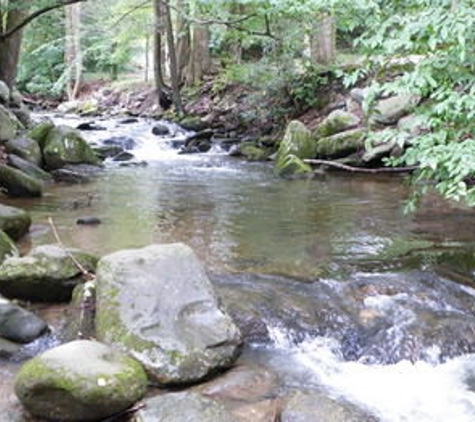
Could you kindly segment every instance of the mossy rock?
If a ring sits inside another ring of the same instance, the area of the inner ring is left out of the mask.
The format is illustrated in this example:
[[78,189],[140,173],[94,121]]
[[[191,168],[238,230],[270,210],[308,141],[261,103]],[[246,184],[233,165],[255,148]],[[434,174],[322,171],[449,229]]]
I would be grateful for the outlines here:
[[410,113],[419,103],[421,99],[420,96],[412,94],[401,94],[393,97],[381,100],[377,103],[373,114],[371,117],[371,121],[381,124],[388,125],[392,125],[397,123],[399,119]]
[[154,382],[164,385],[194,383],[212,373],[230,367],[239,354],[241,341],[240,332],[226,312],[222,310],[203,266],[190,248],[181,244],[166,245],[152,245],[141,249],[120,251],[102,258],[98,264],[97,275],[96,315],[95,325],[96,336],[99,340],[125,351],[144,365]]
[[6,149],[9,154],[13,154],[18,156],[28,161],[37,166],[40,166],[42,162],[42,153],[39,145],[37,141],[32,139],[26,138],[18,138],[9,141],[6,145]]
[[13,257],[6,259],[0,267],[0,293],[9,298],[16,298],[36,302],[62,302],[71,300],[72,291],[77,284],[83,282],[81,271],[72,259],[71,255],[88,271],[94,272],[97,262],[97,257],[76,249],[65,249],[55,245],[44,245],[34,248],[30,254],[24,257]]
[[3,263],[4,260],[9,257],[18,255],[18,251],[13,241],[12,240],[4,231],[0,230],[0,263]]
[[269,155],[267,151],[261,148],[260,148],[253,144],[248,143],[244,143],[239,146],[239,153],[249,161],[265,161],[268,159]]
[[7,141],[13,139],[23,127],[21,123],[13,113],[8,109],[0,104],[0,141]]
[[52,129],[48,134],[44,145],[43,152],[44,160],[47,168],[53,170],[61,168],[69,164],[84,164],[99,165],[100,161],[89,144],[82,138],[78,131],[66,126],[59,126]]
[[9,103],[10,97],[10,90],[6,83],[0,80],[0,103],[6,105]]
[[162,395],[145,400],[145,407],[137,412],[132,422],[181,422],[185,421],[208,422],[238,422],[238,419],[226,410],[223,405],[211,399],[204,397],[197,393],[191,392],[182,392],[178,393],[171,393]]
[[9,237],[15,241],[20,239],[23,235],[27,233],[31,224],[31,218],[29,214],[25,211],[18,208],[8,206],[0,204],[0,230],[3,230]]
[[291,121],[287,127],[286,132],[277,152],[276,171],[278,175],[289,175],[288,164],[288,160],[296,158],[301,160],[315,157],[316,147],[315,139],[309,129],[302,123],[298,121]]
[[284,160],[279,161],[278,175],[282,177],[289,177],[307,175],[313,173],[313,168],[308,164],[303,161],[299,158],[293,155],[288,155]]
[[37,141],[39,145],[43,148],[49,133],[55,126],[53,122],[46,121],[39,124],[35,126],[27,133],[26,137],[33,140]]
[[79,422],[86,421],[98,421],[123,411],[130,407],[144,396],[147,386],[147,377],[141,365],[134,360],[98,342],[80,340],[54,348],[31,360],[22,366],[15,380],[15,392],[21,403],[32,415],[50,420]]
[[200,117],[194,116],[186,116],[179,122],[180,126],[187,130],[198,132],[202,131],[208,128],[209,128],[209,124],[201,119]]
[[356,127],[360,122],[359,117],[351,113],[347,112],[343,110],[334,110],[322,121],[315,131],[315,137],[320,138],[331,136],[338,133],[343,132]]
[[6,192],[8,196],[15,197],[38,197],[42,196],[43,190],[43,183],[20,170],[4,165],[0,165],[0,185]]
[[8,164],[9,166],[19,170],[37,180],[40,180],[47,183],[53,181],[53,177],[49,173],[45,171],[41,168],[34,164],[14,154],[10,154],[8,157]]
[[317,143],[316,152],[316,156],[319,158],[338,158],[347,156],[356,152],[364,148],[364,142],[366,134],[363,129],[356,129],[336,134],[328,137],[319,139]]

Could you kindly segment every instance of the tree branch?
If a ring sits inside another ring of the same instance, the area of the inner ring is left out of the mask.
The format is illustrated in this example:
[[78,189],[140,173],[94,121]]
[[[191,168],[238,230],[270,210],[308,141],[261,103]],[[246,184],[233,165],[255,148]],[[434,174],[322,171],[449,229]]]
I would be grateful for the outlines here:
[[407,173],[412,172],[419,169],[419,166],[403,167],[394,167],[372,168],[367,168],[355,167],[343,164],[336,161],[323,160],[319,159],[304,159],[303,161],[308,164],[313,165],[318,165],[332,167],[341,170],[356,173],[376,174],[385,173]]
[[88,0],[63,0],[63,1],[47,7],[38,10],[34,12],[29,15],[17,25],[6,32],[0,34],[0,40],[3,40],[7,39],[13,35],[31,22],[42,15],[47,13],[53,10],[66,6],[81,2],[85,2]]

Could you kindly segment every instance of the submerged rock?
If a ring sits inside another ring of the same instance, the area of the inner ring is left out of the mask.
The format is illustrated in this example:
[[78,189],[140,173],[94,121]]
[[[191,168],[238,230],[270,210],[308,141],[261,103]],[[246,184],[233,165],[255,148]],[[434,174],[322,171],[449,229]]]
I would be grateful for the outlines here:
[[59,302],[68,301],[71,297],[73,288],[79,283],[83,281],[81,272],[71,258],[70,254],[88,271],[94,271],[97,261],[96,257],[76,249],[65,249],[55,245],[45,245],[34,248],[30,254],[25,257],[10,257],[0,267],[0,293],[7,297],[23,299],[36,302]]
[[15,392],[23,406],[34,416],[59,421],[98,421],[125,410],[143,397],[147,386],[147,377],[141,365],[134,360],[97,342],[80,340],[54,348],[31,360],[22,366],[15,380]]
[[98,339],[129,353],[144,364],[153,380],[161,384],[175,384],[195,382],[216,371],[231,366],[238,354],[241,340],[239,331],[231,319],[220,307],[204,268],[190,248],[181,244],[153,245],[142,249],[121,251],[102,258],[99,262],[97,276],[96,333]]
[[317,392],[302,392],[298,391],[291,396],[284,408],[280,418],[281,422],[315,422],[319,421],[326,422],[378,422],[378,418],[350,403],[335,400]]
[[29,343],[43,334],[48,328],[47,324],[42,320],[32,313],[0,297],[0,336],[8,340],[18,343]]
[[80,135],[76,130],[66,126],[59,126],[50,130],[46,138],[43,150],[44,160],[48,169],[55,170],[63,167],[69,164],[86,164],[99,165],[100,161],[90,146]]
[[51,173],[54,178],[55,182],[60,182],[74,184],[87,183],[93,180],[93,178],[99,174],[102,170],[102,168],[97,166],[85,164],[77,164],[75,165],[67,165],[60,169],[52,171]]
[[171,135],[171,131],[169,127],[168,126],[164,124],[158,123],[152,129],[152,133],[157,136],[166,136]]
[[120,147],[121,149],[126,150],[130,150],[134,149],[137,145],[137,142],[132,138],[125,136],[116,136],[103,140],[102,143],[103,145]]
[[2,230],[14,240],[18,240],[27,233],[31,224],[31,218],[29,214],[25,211],[18,208],[8,206],[0,204],[0,229]]
[[9,154],[14,154],[24,159],[37,166],[40,166],[42,162],[42,155],[40,147],[37,141],[32,139],[24,138],[19,138],[8,141],[6,145],[6,149]]
[[203,397],[196,393],[183,392],[179,393],[171,393],[149,399],[144,401],[145,407],[137,412],[132,422],[182,422],[186,421],[207,422],[237,422],[239,421],[221,405],[213,400]]
[[0,186],[4,188],[8,196],[15,197],[38,197],[42,196],[43,190],[43,183],[37,179],[17,169],[4,165],[0,165]]

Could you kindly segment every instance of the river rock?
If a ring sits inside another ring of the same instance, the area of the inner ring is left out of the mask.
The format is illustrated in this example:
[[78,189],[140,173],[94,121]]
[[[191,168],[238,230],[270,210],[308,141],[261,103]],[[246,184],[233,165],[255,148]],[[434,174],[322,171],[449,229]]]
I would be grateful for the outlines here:
[[29,214],[25,211],[21,209],[0,204],[0,229],[7,233],[10,238],[16,241],[20,239],[23,235],[27,233],[31,224],[31,218]]
[[[245,157],[249,161],[266,161],[269,157],[268,151],[258,147],[254,144],[250,143],[243,143],[237,147],[238,151],[238,155]],[[230,155],[234,155],[231,152]]]
[[86,164],[69,164],[60,169],[54,170],[50,172],[56,182],[59,182],[71,184],[76,184],[87,183],[91,181],[102,171],[102,167]]
[[126,151],[123,151],[112,157],[112,161],[117,162],[123,162],[132,160],[136,157],[131,153]]
[[160,384],[174,384],[195,382],[214,372],[230,366],[239,354],[241,340],[239,331],[229,316],[221,308],[203,266],[190,248],[182,244],[152,245],[142,249],[120,251],[100,259],[97,275],[96,335],[98,339],[128,352],[145,366],[152,378]]
[[15,197],[38,197],[42,196],[43,188],[43,183],[20,170],[4,165],[0,165],[0,186],[4,188],[8,196]]
[[354,405],[343,401],[337,401],[317,392],[302,392],[298,391],[292,395],[283,409],[280,420],[282,422],[363,422],[378,422],[377,418]]
[[31,139],[25,138],[19,138],[8,141],[6,145],[6,149],[9,154],[14,154],[28,161],[37,166],[40,166],[42,161],[42,155],[40,147],[37,141]]
[[10,90],[6,83],[0,80],[0,103],[7,106],[10,100]]
[[54,128],[48,133],[43,150],[44,160],[48,169],[55,170],[63,167],[69,164],[84,164],[99,165],[100,161],[92,149],[76,130],[66,126],[59,126]]
[[0,297],[0,336],[11,341],[18,343],[29,343],[43,334],[48,328],[47,324],[42,320],[32,313]]
[[321,122],[317,128],[315,133],[318,138],[322,137],[326,137],[355,128],[360,122],[360,118],[353,114],[343,110],[334,110]]
[[7,141],[14,138],[22,127],[22,125],[15,115],[12,112],[2,105],[0,105],[0,141]]
[[22,366],[15,380],[15,392],[23,406],[32,414],[38,417],[60,421],[98,421],[125,410],[143,397],[147,387],[147,377],[141,365],[132,359],[98,342],[79,340],[52,349],[31,360]]
[[161,123],[157,123],[152,129],[152,133],[157,136],[166,136],[171,135],[171,131],[169,127],[166,125]]
[[41,148],[43,148],[49,133],[55,126],[53,122],[49,121],[43,121],[35,126],[27,133],[26,138],[31,139],[37,141]]
[[356,129],[343,132],[327,137],[319,139],[316,146],[316,156],[319,158],[328,158],[332,159],[344,157],[352,154],[364,148],[365,132],[363,129]]
[[308,173],[312,172],[311,167],[303,163],[301,160],[315,157],[315,150],[316,144],[311,132],[304,124],[298,121],[293,121],[288,124],[283,140],[280,145],[277,153],[276,168],[277,175],[285,176],[297,173]]
[[16,106],[16,105],[11,107],[10,110],[17,118],[23,126],[24,128],[28,128],[32,126],[32,120],[31,113],[29,109],[26,105],[22,103],[20,106]]
[[132,138],[125,136],[116,136],[103,140],[102,143],[104,145],[111,146],[115,146],[119,147],[124,150],[130,150],[134,149],[137,145],[137,142]]
[[132,422],[182,422],[186,421],[207,422],[237,422],[239,421],[220,404],[212,400],[203,397],[196,393],[184,392],[178,393],[171,393],[149,399],[144,401],[145,407],[137,412]]
[[4,231],[0,230],[0,264],[7,258],[11,256],[15,256],[18,255],[18,251],[14,243],[10,238]]
[[[20,352],[22,345],[17,343],[15,343],[1,337],[0,338],[0,358],[2,359],[6,359],[10,358]],[[6,422],[14,419],[4,419],[5,421]]]
[[8,165],[19,170],[28,175],[38,180],[45,182],[53,182],[53,177],[48,173],[36,165],[18,156],[13,154],[9,154],[8,159]]
[[186,116],[179,122],[181,127],[185,129],[186,130],[198,132],[202,131],[209,128],[209,123],[208,123],[199,117],[197,116]]
[[97,124],[93,121],[89,122],[83,122],[76,126],[76,129],[82,131],[102,131],[107,130],[107,128],[103,126]]
[[102,222],[100,218],[93,216],[86,216],[84,217],[79,218],[76,220],[76,224],[81,225],[90,225],[88,226],[100,225]]
[[420,96],[412,94],[402,94],[381,100],[376,104],[375,113],[371,118],[372,121],[386,125],[396,124],[398,120],[409,113],[417,106],[421,99]]
[[0,293],[7,297],[16,298],[37,302],[61,302],[70,300],[73,288],[83,281],[81,272],[71,258],[70,254],[88,271],[94,271],[97,261],[96,257],[76,249],[65,249],[55,245],[44,245],[34,248],[30,254],[25,257],[10,257],[0,267]]

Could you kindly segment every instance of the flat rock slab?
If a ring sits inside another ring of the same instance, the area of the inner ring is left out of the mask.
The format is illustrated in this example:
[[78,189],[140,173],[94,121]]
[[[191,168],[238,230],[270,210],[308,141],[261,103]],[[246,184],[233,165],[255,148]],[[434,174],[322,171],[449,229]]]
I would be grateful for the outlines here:
[[98,421],[127,409],[144,396],[147,386],[147,377],[141,365],[134,360],[98,342],[81,340],[66,344],[50,350],[24,364],[17,375],[15,382],[15,392],[23,406],[33,415],[58,421]]
[[142,249],[121,251],[102,258],[98,264],[97,277],[96,332],[98,339],[129,353],[144,365],[155,382],[162,384],[178,384],[195,382],[214,372],[230,366],[239,354],[241,339],[240,332],[228,314],[222,310],[203,266],[190,248],[182,244],[154,245]]

